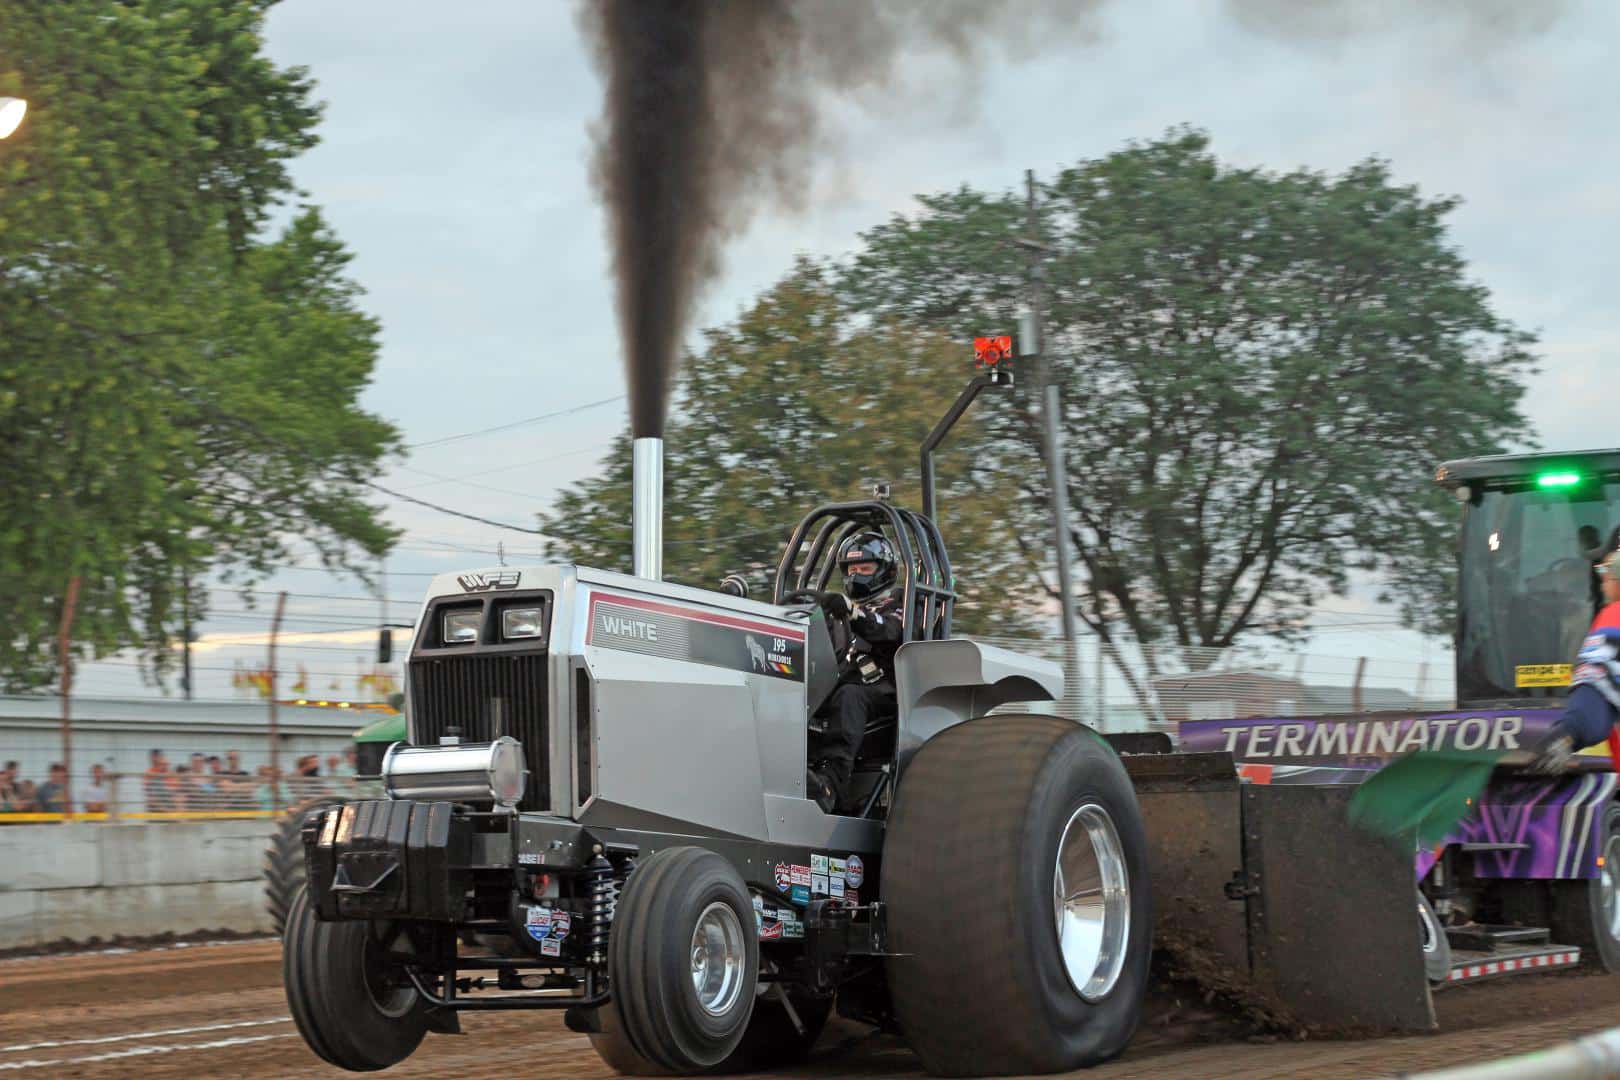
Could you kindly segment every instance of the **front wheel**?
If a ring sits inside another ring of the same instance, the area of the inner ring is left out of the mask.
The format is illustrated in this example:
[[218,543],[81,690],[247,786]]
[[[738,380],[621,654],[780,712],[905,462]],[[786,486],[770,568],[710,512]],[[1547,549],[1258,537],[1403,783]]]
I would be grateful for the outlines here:
[[297,1029],[311,1049],[328,1063],[354,1072],[385,1069],[407,1058],[420,1044],[430,1026],[426,1003],[390,960],[390,953],[404,944],[396,924],[359,921],[321,922],[309,904],[307,890],[299,889],[289,911],[283,936],[285,994]]
[[1095,732],[1059,717],[1015,716],[984,717],[943,731],[918,750],[903,775],[888,826],[881,876],[890,932],[888,979],[900,1027],[930,1073],[955,1076],[1063,1071],[1098,1064],[1120,1053],[1136,1029],[1147,984],[1152,920],[1145,833],[1133,786],[1116,754]]
[[737,871],[721,856],[700,848],[683,846],[664,849],[643,860],[627,879],[616,907],[609,942],[608,968],[612,991],[603,1034],[591,1036],[605,1062],[620,1071],[644,1075],[698,1073],[722,1064],[741,1043],[754,1009],[759,967],[757,924],[747,888]]

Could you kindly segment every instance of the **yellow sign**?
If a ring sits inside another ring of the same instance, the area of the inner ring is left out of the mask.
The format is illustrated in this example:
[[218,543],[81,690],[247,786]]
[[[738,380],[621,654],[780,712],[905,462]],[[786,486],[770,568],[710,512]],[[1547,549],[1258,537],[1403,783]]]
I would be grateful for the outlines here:
[[1541,664],[1539,665],[1518,665],[1515,669],[1515,686],[1519,688],[1536,687],[1561,687],[1569,685],[1572,675],[1572,664]]

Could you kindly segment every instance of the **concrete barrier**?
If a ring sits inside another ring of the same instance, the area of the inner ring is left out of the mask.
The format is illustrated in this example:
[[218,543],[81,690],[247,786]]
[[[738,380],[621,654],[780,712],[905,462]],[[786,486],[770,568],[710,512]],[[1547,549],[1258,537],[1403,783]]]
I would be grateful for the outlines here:
[[0,827],[0,950],[67,940],[77,941],[225,929],[238,932],[267,932],[272,929],[264,905],[260,874],[262,857],[273,823],[265,818],[192,822],[16,825]]

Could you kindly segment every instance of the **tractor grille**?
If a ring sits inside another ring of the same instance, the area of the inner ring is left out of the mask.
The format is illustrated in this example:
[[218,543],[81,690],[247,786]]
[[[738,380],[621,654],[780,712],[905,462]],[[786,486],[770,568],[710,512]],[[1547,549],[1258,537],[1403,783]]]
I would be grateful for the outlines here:
[[465,743],[487,742],[505,734],[521,741],[529,773],[526,792],[519,810],[550,809],[547,654],[526,652],[413,659],[410,674],[413,735],[417,745],[434,745],[454,725]]

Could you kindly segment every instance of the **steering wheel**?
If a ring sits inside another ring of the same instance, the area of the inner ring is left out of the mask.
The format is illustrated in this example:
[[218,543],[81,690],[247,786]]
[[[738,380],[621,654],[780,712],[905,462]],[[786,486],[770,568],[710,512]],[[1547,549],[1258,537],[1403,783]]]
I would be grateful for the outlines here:
[[[799,589],[783,595],[783,603],[810,602],[818,606],[825,616],[835,655],[840,657],[840,664],[854,635],[850,629],[847,602],[841,594],[810,589]],[[845,603],[844,613],[834,614],[829,608],[829,599],[836,596]]]

